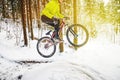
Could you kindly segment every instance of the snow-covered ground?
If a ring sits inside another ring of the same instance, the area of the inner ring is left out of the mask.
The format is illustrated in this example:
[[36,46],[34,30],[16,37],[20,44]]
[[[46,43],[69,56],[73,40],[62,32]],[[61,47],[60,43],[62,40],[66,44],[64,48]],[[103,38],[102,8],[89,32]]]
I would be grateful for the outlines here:
[[89,42],[84,46],[76,50],[65,45],[65,50],[63,53],[59,53],[58,46],[57,47],[57,51],[53,57],[49,58],[44,58],[39,55],[36,49],[36,45],[37,41],[36,40],[32,41],[29,41],[30,43],[29,47],[21,47],[19,46],[23,44],[22,43],[18,46],[15,45],[15,39],[8,39],[6,35],[6,31],[2,30],[0,33],[0,80],[119,80],[120,78],[120,46],[118,45],[112,44],[111,42],[107,41],[107,39],[103,37],[101,37],[94,39],[89,40]]

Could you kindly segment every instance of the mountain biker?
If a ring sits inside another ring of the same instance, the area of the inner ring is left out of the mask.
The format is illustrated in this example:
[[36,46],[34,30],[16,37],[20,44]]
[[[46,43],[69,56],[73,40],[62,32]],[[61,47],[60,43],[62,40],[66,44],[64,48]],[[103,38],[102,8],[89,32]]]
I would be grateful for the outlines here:
[[58,33],[60,24],[60,20],[64,18],[64,14],[63,16],[60,12],[60,4],[64,1],[62,0],[51,0],[50,2],[49,0],[49,4],[48,2],[42,12],[41,17],[42,22],[43,22],[52,26],[53,28],[54,26],[55,31],[53,31],[57,33],[57,35],[56,33],[55,38],[60,40]]

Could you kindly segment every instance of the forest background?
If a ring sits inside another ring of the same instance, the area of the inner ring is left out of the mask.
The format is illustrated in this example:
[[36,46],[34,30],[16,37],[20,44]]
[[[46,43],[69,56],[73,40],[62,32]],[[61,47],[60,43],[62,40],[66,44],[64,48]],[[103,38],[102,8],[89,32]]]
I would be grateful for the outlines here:
[[[96,38],[101,35],[104,36],[110,41],[116,44],[120,45],[120,1],[118,0],[64,0],[64,1],[61,6],[61,13],[65,15],[65,16],[70,18],[66,21],[69,25],[74,24],[81,24],[85,26],[89,32],[89,34],[90,40],[94,38]],[[42,10],[49,1],[50,0],[0,0],[0,24],[1,22],[0,29],[0,33],[2,29],[2,24],[7,23],[7,27],[6,31],[7,33],[6,35],[12,35],[10,30],[11,26],[8,24],[13,24],[15,25],[11,28],[15,30],[15,31],[14,35],[16,40],[16,44],[19,45],[20,43],[20,39],[22,34],[23,35],[24,45],[28,46],[31,43],[28,41],[39,39],[41,36],[42,38],[42,30],[47,28],[45,27],[46,26],[42,23],[40,18],[41,12]],[[38,35],[35,34],[35,29],[39,30],[38,31]],[[60,49],[63,48],[63,45],[59,45],[61,46]],[[10,40],[10,36],[9,37]],[[63,34],[64,36],[64,33]]]

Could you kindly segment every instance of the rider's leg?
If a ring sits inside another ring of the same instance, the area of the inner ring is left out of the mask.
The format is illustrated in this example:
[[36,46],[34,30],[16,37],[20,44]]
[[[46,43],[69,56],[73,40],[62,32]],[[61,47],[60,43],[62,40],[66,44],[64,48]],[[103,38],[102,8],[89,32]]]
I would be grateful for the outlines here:
[[55,31],[53,32],[56,32],[55,38],[61,40],[58,33],[59,33],[60,20],[58,18],[56,21],[57,23],[54,27]]
[[61,20],[54,18],[51,19],[44,15],[42,15],[41,18],[42,21],[47,24],[52,26],[52,28],[53,26],[55,31],[54,32],[56,33],[55,38],[60,39],[59,36],[58,31],[59,33],[59,29],[60,21]]
[[51,19],[44,15],[42,15],[41,18],[42,22],[43,22],[51,26],[54,26],[54,22],[53,18]]
[[59,32],[59,27],[55,27],[55,31],[54,32],[56,33],[55,37],[56,39],[60,39],[58,32]]

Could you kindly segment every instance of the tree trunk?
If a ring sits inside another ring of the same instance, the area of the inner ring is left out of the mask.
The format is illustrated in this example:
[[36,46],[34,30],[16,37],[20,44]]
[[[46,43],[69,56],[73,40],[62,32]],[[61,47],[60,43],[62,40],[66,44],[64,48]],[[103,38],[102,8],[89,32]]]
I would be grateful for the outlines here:
[[15,20],[15,12],[14,1],[13,0],[11,1],[12,9],[12,16],[14,22]]
[[[73,10],[74,14],[73,12],[74,16],[73,14],[74,21],[74,24],[77,24],[77,0],[73,0]],[[74,43],[77,44],[78,43],[78,39],[76,38],[74,38]],[[74,31],[77,33],[78,32],[77,27],[74,27]],[[74,48],[77,49],[77,47]]]
[[[62,44],[61,42],[59,46],[60,52],[62,52],[64,51],[64,46],[63,41]],[[61,33],[59,34],[61,39],[63,39],[63,32],[59,32]]]
[[29,11],[30,15],[30,26],[31,30],[30,28],[31,32],[31,38],[33,41],[34,37],[33,31],[32,20],[32,9],[31,4],[32,6],[32,0],[29,0],[29,9],[30,13]]
[[3,4],[2,15],[4,19],[6,16],[5,4],[5,0],[2,1]]
[[26,0],[21,0],[21,8],[22,12],[21,10],[22,14],[21,12],[22,16],[22,20],[23,28],[24,42],[24,45],[27,46],[28,46],[28,42],[26,29],[26,4],[25,6]]
[[46,0],[43,0],[42,4],[45,8],[45,4]]
[[[60,43],[59,48],[61,53],[62,52],[64,51],[64,47],[63,43],[64,42]],[[60,34],[59,34],[61,39],[63,39],[63,32],[62,31],[64,30],[61,30]],[[62,6],[59,7],[61,8]],[[61,10],[61,9],[60,9],[60,10]]]
[[30,14],[29,1],[31,0],[26,0],[26,4],[27,14],[27,21],[28,31],[28,35],[31,31],[30,24]]
[[37,0],[38,5],[37,6],[37,12],[38,10],[37,17],[38,26],[39,30],[41,26],[40,23],[40,0]]

